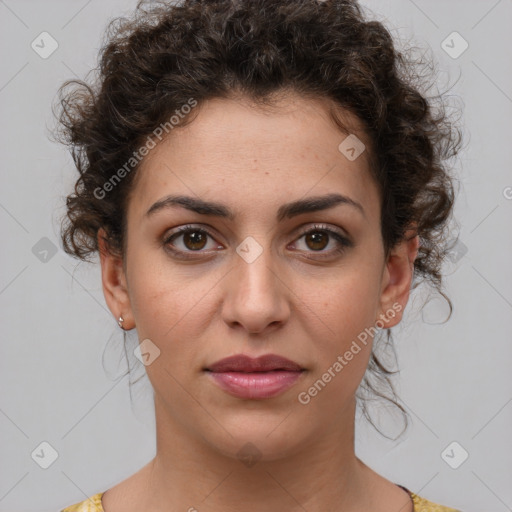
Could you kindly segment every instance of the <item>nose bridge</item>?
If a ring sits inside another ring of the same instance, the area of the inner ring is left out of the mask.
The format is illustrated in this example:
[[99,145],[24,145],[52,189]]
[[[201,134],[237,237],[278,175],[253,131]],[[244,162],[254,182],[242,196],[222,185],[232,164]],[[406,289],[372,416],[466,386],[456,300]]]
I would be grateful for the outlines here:
[[251,333],[262,332],[269,326],[283,323],[287,319],[289,312],[289,307],[287,302],[286,289],[277,276],[276,266],[270,247],[264,248],[254,240],[245,240],[239,245],[234,263],[235,267],[230,275],[229,289],[224,302],[223,315],[226,322],[231,326],[241,326]]
[[270,253],[270,249],[266,249],[253,261],[249,262],[245,260],[239,261],[237,267],[238,278],[241,284],[239,291],[242,297],[260,299],[274,297],[274,289],[276,286],[276,278],[273,266],[272,257]]

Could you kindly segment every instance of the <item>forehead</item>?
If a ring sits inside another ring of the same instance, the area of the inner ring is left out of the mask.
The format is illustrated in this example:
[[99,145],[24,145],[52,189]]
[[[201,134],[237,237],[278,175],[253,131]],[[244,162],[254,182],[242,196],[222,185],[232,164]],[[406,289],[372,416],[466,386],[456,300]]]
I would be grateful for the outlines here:
[[[142,210],[167,193],[184,193],[217,200],[221,198],[235,210],[277,201],[282,203],[308,195],[336,192],[351,196],[358,201],[378,202],[378,194],[369,170],[369,141],[359,120],[347,111],[338,110],[337,114],[348,131],[342,131],[329,116],[329,101],[306,98],[291,94],[281,98],[269,107],[257,105],[243,97],[209,100],[196,107],[191,123],[175,129],[145,157],[137,173],[130,207],[142,214]],[[350,134],[367,147],[356,159],[349,159],[340,147]]]

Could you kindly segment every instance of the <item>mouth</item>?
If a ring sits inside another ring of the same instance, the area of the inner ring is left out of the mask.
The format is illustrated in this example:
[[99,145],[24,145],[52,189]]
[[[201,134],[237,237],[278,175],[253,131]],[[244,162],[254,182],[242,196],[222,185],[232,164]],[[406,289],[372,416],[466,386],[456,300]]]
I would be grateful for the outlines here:
[[264,399],[273,397],[283,393],[295,384],[306,370],[296,363],[283,357],[272,354],[268,354],[255,359],[242,355],[233,356],[220,360],[204,369],[214,383],[227,393],[238,398],[247,399]]

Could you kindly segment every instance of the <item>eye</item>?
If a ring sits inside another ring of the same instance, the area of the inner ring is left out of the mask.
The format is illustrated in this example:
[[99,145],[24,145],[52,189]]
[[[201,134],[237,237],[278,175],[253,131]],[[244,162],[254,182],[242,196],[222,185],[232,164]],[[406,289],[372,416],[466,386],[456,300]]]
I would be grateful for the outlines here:
[[224,248],[220,244],[216,242],[212,235],[206,229],[187,225],[179,227],[166,237],[163,244],[172,251],[177,253],[182,252],[200,252],[203,250],[220,249]]
[[296,250],[310,252],[315,252],[323,254],[330,255],[341,253],[347,248],[353,246],[352,242],[345,236],[341,233],[324,225],[316,225],[302,231],[300,236],[294,244]]
[[[217,249],[224,249],[224,247],[216,241],[213,234],[203,227],[199,227],[191,225],[185,225],[177,228],[168,234],[163,241],[164,248],[171,252],[175,257],[184,259],[207,254],[211,251]],[[292,250],[309,253],[317,253],[316,258],[327,257],[332,257],[345,251],[348,247],[352,247],[353,243],[345,236],[341,233],[325,225],[315,225],[302,230],[300,235],[291,246]]]

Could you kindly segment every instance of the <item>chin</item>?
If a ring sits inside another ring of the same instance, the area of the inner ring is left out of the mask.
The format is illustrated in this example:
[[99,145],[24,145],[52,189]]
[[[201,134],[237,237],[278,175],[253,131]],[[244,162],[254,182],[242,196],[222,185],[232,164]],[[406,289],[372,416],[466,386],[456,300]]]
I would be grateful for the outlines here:
[[303,423],[292,419],[292,415],[286,419],[288,413],[282,411],[278,414],[265,414],[259,413],[255,415],[250,414],[238,415],[229,421],[219,416],[218,420],[225,429],[220,428],[215,431],[218,435],[212,436],[212,431],[204,432],[204,438],[209,445],[221,454],[229,458],[237,459],[243,462],[247,459],[249,467],[250,461],[273,461],[285,458],[297,453],[308,443],[308,439],[315,437],[313,432],[306,432]]

